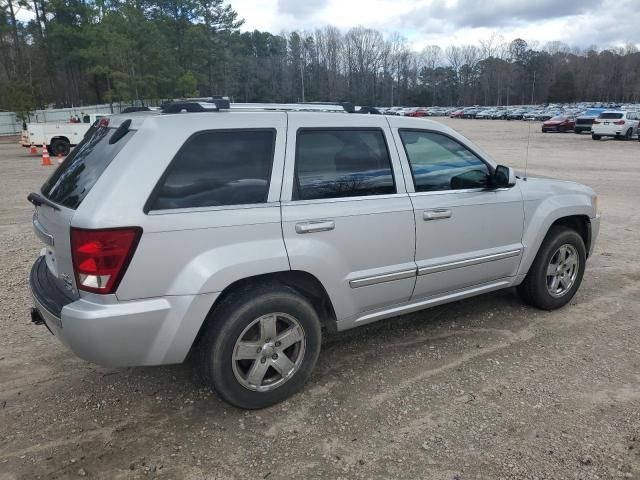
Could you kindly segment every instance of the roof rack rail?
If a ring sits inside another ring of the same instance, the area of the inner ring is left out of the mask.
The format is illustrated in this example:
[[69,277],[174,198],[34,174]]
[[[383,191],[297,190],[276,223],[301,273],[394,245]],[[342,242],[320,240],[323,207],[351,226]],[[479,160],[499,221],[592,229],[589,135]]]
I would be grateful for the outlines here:
[[345,112],[350,113],[354,111],[354,108],[352,104],[348,102],[306,102],[302,103],[235,103],[231,104],[231,110],[245,110],[290,111],[305,111],[328,112]]
[[200,112],[216,112],[222,110],[226,110],[243,111],[241,110],[280,111],[319,112],[373,113],[365,109],[356,110],[355,106],[349,102],[315,102],[293,103],[230,103],[228,98],[218,98],[214,97],[206,99],[187,99],[176,102],[172,101],[162,104],[161,108],[163,113]]
[[161,108],[163,113],[180,113],[184,111],[187,112],[202,112],[226,110],[230,109],[230,103],[228,99],[220,98],[212,98],[205,101],[189,101],[169,102],[162,104]]

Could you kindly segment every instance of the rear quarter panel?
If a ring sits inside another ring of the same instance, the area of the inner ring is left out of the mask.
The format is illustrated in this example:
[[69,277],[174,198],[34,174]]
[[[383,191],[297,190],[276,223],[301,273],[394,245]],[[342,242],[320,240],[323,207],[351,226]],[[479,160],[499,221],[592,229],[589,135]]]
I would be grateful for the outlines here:
[[[142,226],[143,234],[134,256],[116,293],[119,301],[170,295],[194,295],[221,291],[232,282],[247,276],[290,269],[282,237],[279,200],[286,135],[286,115],[278,112],[247,112],[237,113],[219,112],[151,116],[143,121],[136,133],[104,173],[82,203],[73,219],[73,226],[84,228],[105,228],[129,226]],[[144,213],[144,206],[159,179],[179,149],[192,134],[200,130],[276,128],[276,146],[267,203],[263,204],[172,210]]]

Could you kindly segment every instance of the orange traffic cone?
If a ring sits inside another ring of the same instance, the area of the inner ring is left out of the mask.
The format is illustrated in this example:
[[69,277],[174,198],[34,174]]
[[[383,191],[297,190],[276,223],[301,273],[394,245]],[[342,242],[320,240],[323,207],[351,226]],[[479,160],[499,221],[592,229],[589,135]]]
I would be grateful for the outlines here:
[[42,148],[42,158],[41,165],[44,166],[51,166],[52,164],[50,158],[49,153],[47,149],[46,143],[43,143]]
[[63,157],[62,153],[58,153],[57,156],[57,161],[58,165],[62,163],[63,161]]
[[30,154],[34,156],[37,156],[37,148],[33,142],[31,142],[30,149]]

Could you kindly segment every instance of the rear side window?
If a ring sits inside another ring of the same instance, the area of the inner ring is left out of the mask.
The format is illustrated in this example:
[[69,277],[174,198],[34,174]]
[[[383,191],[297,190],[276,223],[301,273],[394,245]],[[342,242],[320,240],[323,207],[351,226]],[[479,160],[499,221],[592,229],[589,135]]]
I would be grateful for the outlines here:
[[225,130],[202,132],[194,135],[185,143],[172,162],[162,179],[156,193],[151,202],[150,210],[158,210],[263,203],[267,201],[269,183],[274,153],[275,139],[275,130]]
[[616,113],[611,112],[607,113],[601,113],[599,118],[602,119],[619,119],[623,118],[623,113]]
[[115,128],[99,127],[88,133],[85,137],[66,158],[41,189],[42,193],[53,202],[72,209],[76,209],[97,181],[107,167],[132,136],[135,131],[129,131],[115,142],[109,143],[116,131]]
[[303,129],[298,132],[297,139],[293,200],[304,200],[379,195],[396,193],[389,154],[383,132],[377,129]]

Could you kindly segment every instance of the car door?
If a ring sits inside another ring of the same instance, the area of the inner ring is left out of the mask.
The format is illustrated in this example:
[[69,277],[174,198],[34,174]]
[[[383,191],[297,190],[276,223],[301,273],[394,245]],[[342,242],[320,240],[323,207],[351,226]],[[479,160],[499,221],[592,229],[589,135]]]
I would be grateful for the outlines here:
[[416,259],[418,274],[413,299],[442,295],[454,291],[482,286],[490,287],[515,275],[521,258],[524,213],[521,193],[518,187],[506,189],[486,189],[492,167],[458,138],[440,131],[400,129],[394,129],[402,160],[406,162],[407,186],[414,207],[416,227]]
[[414,288],[416,273],[414,258],[415,232],[413,208],[405,187],[398,156],[388,125],[382,116],[297,112],[288,114],[288,135],[282,198],[282,224],[284,240],[292,269],[308,272],[320,280],[330,297],[339,322],[350,322],[364,312],[408,301]]

